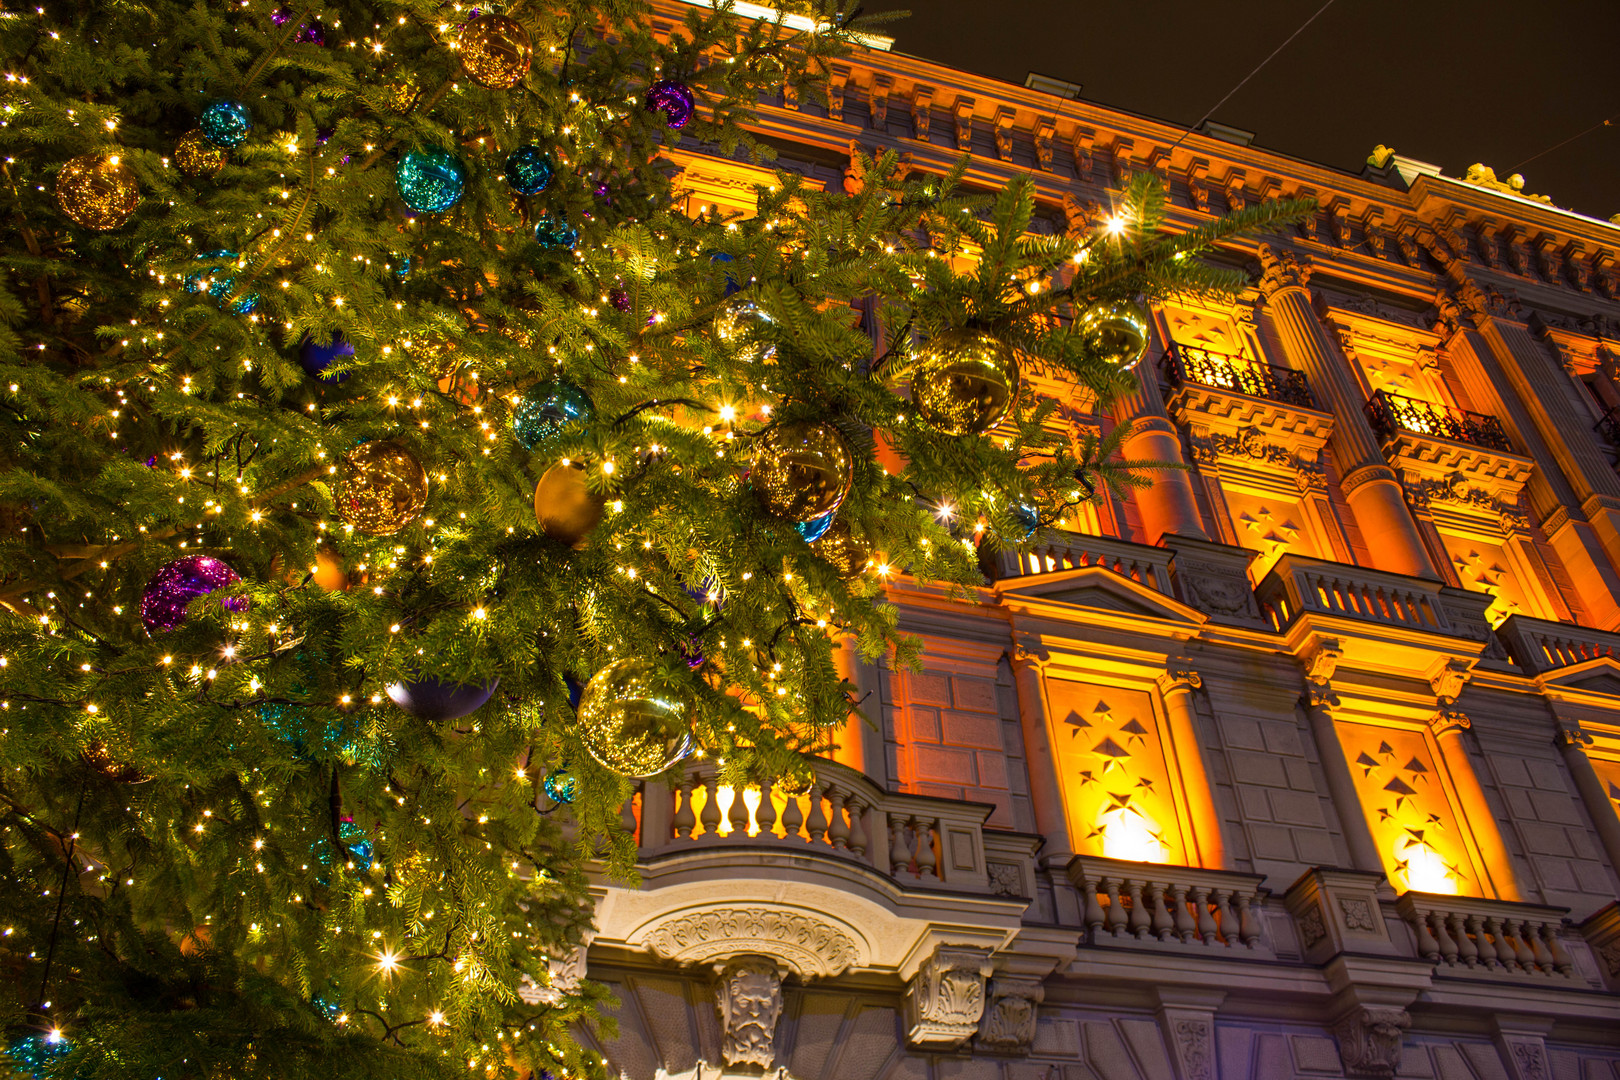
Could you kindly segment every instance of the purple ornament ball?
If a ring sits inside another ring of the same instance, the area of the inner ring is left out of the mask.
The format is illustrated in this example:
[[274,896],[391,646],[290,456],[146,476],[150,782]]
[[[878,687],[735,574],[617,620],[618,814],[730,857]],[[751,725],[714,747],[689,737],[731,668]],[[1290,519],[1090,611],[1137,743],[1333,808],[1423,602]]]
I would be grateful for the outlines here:
[[695,110],[695,97],[690,87],[678,80],[660,80],[649,87],[646,96],[646,108],[650,111],[660,111],[664,114],[667,126],[672,129],[683,129]]
[[616,287],[609,291],[609,302],[614,309],[621,312],[629,312],[632,307],[632,302],[629,294],[624,288]]
[[[148,582],[142,594],[140,612],[142,621],[149,632],[172,630],[186,621],[188,605],[195,599],[240,581],[240,575],[221,560],[202,555],[190,555],[171,561],[159,569]],[[240,612],[247,610],[248,602],[246,597],[228,597],[221,602],[229,611]]]
[[390,685],[387,689],[388,696],[402,710],[416,717],[432,722],[460,719],[484,706],[500,683],[498,677],[480,685],[466,685],[442,682],[431,676]]
[[327,370],[334,360],[353,357],[355,353],[355,346],[346,339],[340,331],[333,331],[329,344],[323,344],[306,334],[302,340],[299,351],[300,365],[307,374],[327,383],[336,384],[347,380],[352,372],[346,371],[335,374],[327,374]]

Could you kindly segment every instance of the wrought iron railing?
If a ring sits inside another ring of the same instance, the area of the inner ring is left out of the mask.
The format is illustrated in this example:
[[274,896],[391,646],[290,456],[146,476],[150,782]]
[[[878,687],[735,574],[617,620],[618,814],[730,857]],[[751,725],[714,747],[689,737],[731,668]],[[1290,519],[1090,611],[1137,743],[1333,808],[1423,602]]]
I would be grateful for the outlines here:
[[1253,397],[1314,409],[1318,408],[1304,373],[1253,361],[1240,356],[1172,343],[1161,361],[1161,370],[1169,386],[1178,387],[1186,383],[1233,391]]
[[1374,393],[1366,406],[1367,416],[1373,428],[1382,437],[1389,437],[1401,431],[1433,436],[1508,453],[1513,453],[1513,446],[1497,418],[1381,390]]
[[1612,447],[1620,448],[1620,406],[1615,406],[1608,409],[1593,426]]

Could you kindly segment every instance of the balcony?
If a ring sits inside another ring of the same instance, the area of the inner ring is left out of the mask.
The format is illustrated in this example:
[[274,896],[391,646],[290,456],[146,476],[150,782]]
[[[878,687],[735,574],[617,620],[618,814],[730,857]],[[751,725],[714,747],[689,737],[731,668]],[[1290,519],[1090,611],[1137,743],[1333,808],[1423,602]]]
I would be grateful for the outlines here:
[[1505,620],[1496,631],[1514,662],[1528,675],[1535,675],[1601,658],[1620,659],[1620,635],[1573,625],[1540,620],[1521,615],[1514,615]]
[[1069,862],[1067,874],[1081,897],[1087,944],[1094,946],[1144,948],[1206,954],[1212,951],[1268,959],[1276,956],[1262,937],[1260,912],[1270,894],[1260,887],[1264,876],[1121,860],[1081,855]]
[[1620,406],[1614,406],[1607,410],[1592,427],[1604,438],[1611,447],[1620,449]]
[[1092,566],[1099,566],[1168,596],[1175,597],[1170,571],[1170,564],[1173,552],[1164,548],[1141,545],[1108,537],[1066,532],[1058,541],[1033,547],[1024,551],[999,551],[992,556],[989,570],[994,580],[1055,572]]
[[1319,408],[1303,373],[1250,360],[1237,355],[1220,353],[1172,342],[1161,361],[1161,373],[1169,386],[1178,389],[1189,383],[1217,390],[1234,391],[1252,397],[1314,410]]
[[1573,961],[1560,939],[1567,909],[1518,903],[1408,892],[1400,897],[1395,907],[1416,936],[1418,954],[1436,966],[1436,974],[1564,981],[1584,985],[1586,980],[1575,972]]
[[1508,454],[1514,453],[1513,447],[1497,418],[1381,390],[1374,393],[1365,408],[1371,426],[1386,442],[1396,438],[1403,432],[1446,439],[1471,446]]

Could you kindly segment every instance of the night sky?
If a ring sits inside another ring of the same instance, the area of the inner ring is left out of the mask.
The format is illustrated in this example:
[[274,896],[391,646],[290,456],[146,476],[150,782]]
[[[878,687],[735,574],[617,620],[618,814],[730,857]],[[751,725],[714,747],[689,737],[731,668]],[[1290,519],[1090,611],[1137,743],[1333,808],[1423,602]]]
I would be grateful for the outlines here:
[[[1526,192],[1550,195],[1554,204],[1602,219],[1620,212],[1620,0],[1474,0],[1338,0],[1213,116],[1214,120],[1256,133],[1256,146],[1356,172],[1379,142],[1459,178],[1474,161],[1494,167],[1502,179],[1515,170],[1526,176]],[[987,0],[874,0],[867,10],[908,8],[913,15],[883,29],[896,38],[895,50],[1020,85],[1031,71],[1083,85],[1082,99],[1181,124],[1193,124],[1322,4],[1322,0]],[[1615,121],[1531,162],[1524,160],[1610,117]]]

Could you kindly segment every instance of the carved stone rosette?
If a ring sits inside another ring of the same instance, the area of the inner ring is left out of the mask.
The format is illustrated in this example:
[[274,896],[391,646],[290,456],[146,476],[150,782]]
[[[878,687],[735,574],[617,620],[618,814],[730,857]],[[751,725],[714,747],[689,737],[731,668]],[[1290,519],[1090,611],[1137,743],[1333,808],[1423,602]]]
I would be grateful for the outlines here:
[[723,1030],[722,1056],[726,1065],[757,1065],[768,1069],[774,1060],[774,1033],[783,1008],[781,989],[782,971],[777,962],[767,957],[747,956],[735,958],[719,967],[716,989],[716,1004]]
[[1035,1035],[1038,1005],[1044,1000],[1044,989],[1039,979],[996,976],[989,984],[988,998],[978,1032],[978,1047],[999,1053],[1028,1054]]
[[1393,1077],[1400,1063],[1403,1033],[1410,1025],[1410,1016],[1404,1009],[1374,1006],[1359,1008],[1346,1015],[1335,1025],[1334,1033],[1338,1041],[1341,1060],[1347,1073],[1354,1076]]
[[906,987],[904,1006],[908,1043],[914,1047],[940,1050],[958,1048],[977,1032],[985,1010],[985,982],[990,970],[988,950],[941,946],[923,965]]

